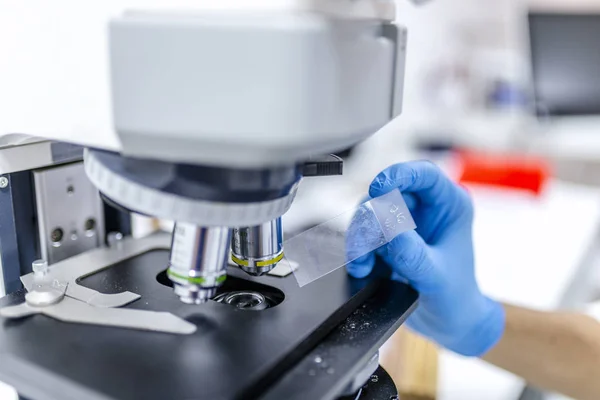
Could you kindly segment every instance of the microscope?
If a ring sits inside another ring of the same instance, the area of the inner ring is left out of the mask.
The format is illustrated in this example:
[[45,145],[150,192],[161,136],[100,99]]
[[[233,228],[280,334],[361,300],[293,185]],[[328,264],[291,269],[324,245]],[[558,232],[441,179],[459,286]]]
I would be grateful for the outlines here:
[[[0,251],[5,297],[0,300],[0,378],[28,399],[397,399],[395,384],[378,364],[377,351],[416,307],[417,295],[409,286],[387,279],[385,264],[365,280],[354,280],[342,268],[300,288],[291,273],[312,260],[283,260],[285,255],[283,215],[290,209],[302,180],[342,174],[342,160],[334,153],[361,143],[401,112],[407,37],[405,29],[394,24],[396,6],[389,0],[332,0],[248,1],[183,1],[187,9],[168,4],[141,9],[107,6],[101,23],[86,27],[94,36],[89,52],[107,63],[96,71],[98,92],[87,93],[83,86],[75,110],[20,128],[9,120],[0,130],[6,141],[0,149]],[[157,233],[141,238],[131,238],[131,213],[174,221],[173,234]],[[65,107],[42,96],[30,107]],[[76,63],[86,63],[85,56],[60,53]],[[61,80],[76,71],[62,71]],[[87,117],[98,124],[80,122]]]

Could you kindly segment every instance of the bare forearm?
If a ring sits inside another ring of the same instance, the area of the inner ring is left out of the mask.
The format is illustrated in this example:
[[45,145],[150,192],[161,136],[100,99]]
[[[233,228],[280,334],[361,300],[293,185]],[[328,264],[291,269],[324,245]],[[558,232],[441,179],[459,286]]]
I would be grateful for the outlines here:
[[506,305],[506,331],[497,346],[484,356],[485,360],[524,378],[529,382],[539,387],[555,391],[583,400],[600,399],[600,323],[583,315],[568,313],[544,313]]

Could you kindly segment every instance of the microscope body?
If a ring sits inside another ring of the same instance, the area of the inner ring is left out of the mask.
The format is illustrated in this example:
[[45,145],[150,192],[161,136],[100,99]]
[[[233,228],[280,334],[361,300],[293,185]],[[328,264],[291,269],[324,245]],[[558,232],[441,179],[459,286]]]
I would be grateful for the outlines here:
[[[56,326],[56,321],[37,315],[17,329],[8,325],[0,327],[0,349],[19,360],[27,358],[29,347],[13,346],[15,338],[45,332],[51,336],[36,354],[35,362],[50,368],[49,381],[63,385],[62,375],[79,384],[53,397],[93,398],[92,393],[127,399],[136,383],[144,380],[144,369],[112,368],[136,358],[152,366],[167,353],[173,356],[157,370],[148,370],[155,380],[144,393],[146,397],[165,398],[164,380],[180,379],[179,385],[168,393],[188,399],[204,386],[209,398],[335,398],[358,391],[377,366],[376,351],[415,307],[417,296],[411,288],[394,282],[354,282],[341,270],[301,289],[291,277],[272,273],[285,254],[282,216],[291,207],[302,178],[341,173],[341,168],[320,168],[319,156],[338,152],[362,142],[401,112],[407,32],[393,23],[396,11],[392,0],[367,0],[155,1],[145,5],[126,0],[100,3],[89,10],[73,3],[80,16],[73,19],[57,4],[47,10],[49,17],[58,14],[82,32],[65,32],[32,16],[26,6],[15,6],[12,17],[19,25],[0,15],[0,28],[29,46],[29,60],[0,40],[0,51],[14,51],[14,63],[0,64],[0,83],[9,89],[0,95],[0,174],[8,178],[6,188],[0,180],[0,204],[4,203],[3,188],[12,207],[19,196],[32,198],[14,209],[11,221],[17,246],[10,251],[3,244],[1,255],[8,296],[0,301],[3,306],[24,299],[25,293],[16,289],[39,249],[28,245],[29,230],[17,228],[33,221],[58,221],[42,216],[58,208],[40,206],[45,187],[32,178],[67,164],[78,167],[64,181],[76,183],[73,195],[81,194],[79,182],[85,171],[87,192],[98,190],[93,201],[98,224],[82,236],[72,233],[57,241],[50,222],[30,232],[52,252],[93,234],[96,239],[62,254],[49,270],[73,271],[72,282],[82,294],[93,290],[110,297],[115,289],[140,293],[142,300],[124,306],[170,312],[195,324],[198,330],[192,337],[160,339],[149,333],[123,333],[111,327],[95,336],[88,326]],[[128,233],[116,220],[133,212],[176,222],[172,235],[114,241],[117,235],[105,236],[113,228]],[[81,356],[99,360],[91,372],[56,363],[67,340],[76,341],[83,334],[90,339],[81,349]],[[0,377],[16,385],[30,397],[36,397],[45,382],[24,385],[11,371],[28,372],[0,361]],[[363,319],[357,331],[351,314]],[[36,157],[10,157],[13,151]],[[24,96],[28,89],[45,95]],[[115,378],[124,390],[112,389]],[[202,372],[200,382],[194,379],[196,369]],[[99,344],[115,350],[102,353]],[[7,242],[0,228],[0,245]],[[253,319],[243,312],[259,312]]]
[[109,34],[111,100],[115,130],[122,145],[118,157],[89,149],[86,154],[86,171],[91,180],[107,198],[129,210],[176,221],[170,275],[183,302],[202,303],[213,297],[225,273],[230,244],[234,246],[233,260],[249,274],[260,275],[272,269],[283,256],[281,217],[292,204],[302,173],[302,166],[310,157],[346,149],[366,139],[400,112],[406,41],[405,31],[390,22],[395,16],[393,5],[382,1],[362,1],[363,9],[355,9],[357,2],[339,2],[340,8],[331,8],[332,3],[302,1],[275,10],[248,5],[241,8],[200,10],[196,13],[132,11],[110,21]]

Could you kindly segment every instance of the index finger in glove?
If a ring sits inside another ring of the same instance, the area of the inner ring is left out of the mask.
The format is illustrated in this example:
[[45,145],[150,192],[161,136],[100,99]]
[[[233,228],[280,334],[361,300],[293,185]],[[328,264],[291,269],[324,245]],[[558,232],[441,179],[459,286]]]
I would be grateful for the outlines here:
[[420,202],[426,205],[434,205],[447,202],[450,200],[461,201],[465,200],[466,193],[449,179],[435,164],[427,161],[418,161],[416,162],[402,163],[391,166],[380,173],[373,181],[370,186],[369,193],[372,197],[377,197],[386,194],[395,189],[399,189],[402,192],[414,193]]

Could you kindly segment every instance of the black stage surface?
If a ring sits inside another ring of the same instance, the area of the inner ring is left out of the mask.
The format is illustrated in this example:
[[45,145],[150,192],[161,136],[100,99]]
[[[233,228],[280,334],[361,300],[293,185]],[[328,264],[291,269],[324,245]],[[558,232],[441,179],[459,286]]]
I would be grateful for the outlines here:
[[[331,399],[338,396],[362,366],[405,319],[416,305],[417,295],[409,286],[377,277],[364,280],[350,279],[342,268],[300,289],[292,275],[285,278],[269,277],[252,278],[236,268],[230,268],[228,280],[221,290],[251,289],[261,292],[282,303],[263,311],[240,310],[214,301],[198,306],[182,304],[171,288],[162,284],[168,259],[168,250],[153,250],[122,262],[81,280],[81,284],[105,293],[117,293],[127,290],[142,295],[127,308],[172,312],[196,324],[198,328],[194,334],[186,336],[97,326],[63,323],[41,315],[15,321],[3,320],[0,324],[0,380],[12,385],[25,397],[36,400],[57,399],[255,399]],[[0,307],[24,301],[24,290],[0,299]]]

